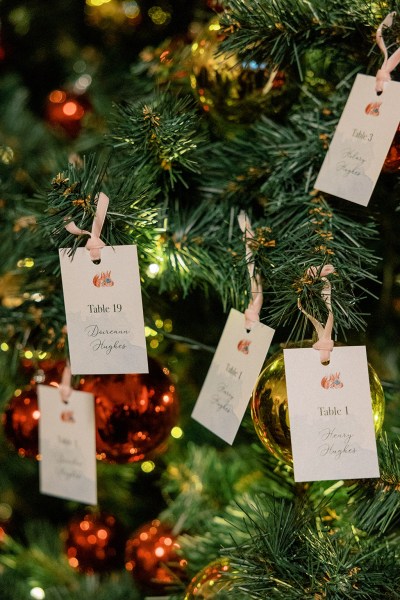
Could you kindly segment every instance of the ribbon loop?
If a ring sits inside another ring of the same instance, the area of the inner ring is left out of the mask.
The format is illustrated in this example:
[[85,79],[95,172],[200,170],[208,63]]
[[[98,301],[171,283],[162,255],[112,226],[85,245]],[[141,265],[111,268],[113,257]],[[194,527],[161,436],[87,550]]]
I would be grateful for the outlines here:
[[316,318],[306,312],[303,308],[299,297],[298,302],[298,308],[310,321],[313,325],[318,336],[318,340],[313,344],[313,348],[320,352],[320,360],[322,364],[329,364],[330,358],[330,354],[334,347],[334,343],[332,339],[332,333],[334,320],[331,303],[331,284],[326,275],[334,273],[335,269],[332,265],[328,264],[318,267],[312,266],[307,270],[307,274],[314,279],[320,278],[324,283],[321,293],[321,297],[324,301],[328,310],[328,317],[325,326],[319,322]]
[[382,94],[385,84],[391,80],[391,73],[400,61],[400,47],[389,57],[386,45],[383,36],[383,30],[392,26],[394,17],[395,17],[397,12],[393,11],[386,16],[379,26],[376,33],[376,42],[382,53],[384,58],[381,68],[377,71],[376,78],[375,90],[378,95]]
[[68,360],[62,374],[61,381],[58,387],[60,392],[61,398],[64,403],[68,403],[68,400],[72,392],[71,379],[71,369]]
[[250,242],[254,237],[254,233],[249,220],[245,211],[241,211],[238,216],[238,220],[239,226],[244,235],[246,251],[246,258],[251,284],[251,295],[252,297],[247,308],[244,313],[245,317],[245,325],[246,329],[251,330],[255,323],[259,322],[259,317],[263,301],[263,291],[261,277],[258,273],[254,274],[255,267],[253,257],[253,253]]
[[91,232],[81,229],[73,222],[68,223],[65,228],[68,232],[74,235],[90,235],[85,247],[89,251],[91,260],[96,261],[100,260],[100,250],[105,247],[106,244],[101,240],[100,236],[107,212],[109,202],[109,198],[102,192],[100,192],[97,197],[96,207],[96,211],[93,222]]

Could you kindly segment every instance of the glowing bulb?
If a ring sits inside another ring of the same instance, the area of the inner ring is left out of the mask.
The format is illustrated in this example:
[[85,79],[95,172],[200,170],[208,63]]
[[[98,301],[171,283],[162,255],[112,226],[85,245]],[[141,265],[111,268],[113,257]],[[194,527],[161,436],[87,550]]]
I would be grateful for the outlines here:
[[33,358],[33,352],[29,350],[27,352],[26,350],[24,354],[25,358],[29,359]]
[[152,461],[144,461],[141,466],[141,470],[146,473],[149,473],[153,471],[155,467],[155,463]]
[[149,275],[155,275],[159,272],[160,268],[156,263],[151,263],[148,268],[148,271]]
[[172,428],[171,432],[171,436],[176,439],[178,439],[182,437],[183,435],[183,431],[180,427],[176,426]]
[[45,597],[45,593],[43,589],[39,587],[33,587],[30,592],[30,596],[36,600],[43,600]]
[[7,343],[5,342],[3,342],[0,346],[1,350],[5,352],[9,350],[9,347]]

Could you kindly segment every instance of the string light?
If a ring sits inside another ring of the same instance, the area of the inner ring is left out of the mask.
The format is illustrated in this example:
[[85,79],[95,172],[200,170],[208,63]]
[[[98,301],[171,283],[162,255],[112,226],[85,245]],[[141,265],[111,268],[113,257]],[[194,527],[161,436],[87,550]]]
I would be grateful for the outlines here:
[[39,587],[33,587],[30,592],[30,596],[36,600],[43,600],[45,597],[45,593],[43,589]]

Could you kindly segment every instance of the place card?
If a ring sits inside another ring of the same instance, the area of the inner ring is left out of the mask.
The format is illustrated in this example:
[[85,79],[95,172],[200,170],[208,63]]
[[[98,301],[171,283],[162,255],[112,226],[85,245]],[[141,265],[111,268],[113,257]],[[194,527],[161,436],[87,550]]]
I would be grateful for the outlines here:
[[136,245],[126,246],[104,247],[101,251],[101,261],[98,265],[91,261],[88,251],[84,248],[77,249],[72,260],[68,254],[69,250],[61,249],[59,253],[67,323],[71,370],[72,374],[111,374],[148,373],[148,365],[137,253]]
[[392,81],[386,83],[382,94],[378,96],[375,90],[376,77],[358,74],[340,119],[314,186],[318,190],[328,193],[364,206],[368,204],[400,121],[400,83]]
[[344,479],[378,478],[379,472],[366,351],[365,346],[335,347],[331,353],[330,365],[321,365],[319,352],[311,348],[291,349],[284,349],[284,357],[295,481],[339,480]]
[[262,366],[272,340],[274,330],[259,322],[255,323],[249,331],[245,329],[245,318],[244,314],[232,308],[224,329],[207,375],[192,414],[193,418],[229,444],[233,443],[251,396],[252,391]]
[[41,458],[39,465],[40,492],[48,495],[93,505],[97,505],[97,487],[95,433],[94,395],[89,393],[73,390],[66,403],[62,401],[59,388],[51,386],[38,385],[38,402],[40,414],[39,423],[39,451]]

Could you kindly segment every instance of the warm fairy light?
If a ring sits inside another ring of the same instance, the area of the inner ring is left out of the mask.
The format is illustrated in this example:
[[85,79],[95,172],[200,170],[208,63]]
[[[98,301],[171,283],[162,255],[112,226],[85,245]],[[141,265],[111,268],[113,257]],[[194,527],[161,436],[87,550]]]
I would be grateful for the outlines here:
[[35,600],[43,600],[45,597],[45,593],[43,589],[39,587],[35,587],[30,590],[30,596]]
[[4,503],[0,503],[0,519],[3,521],[7,521],[11,518],[12,514],[12,507],[7,503],[2,502]]
[[217,23],[213,23],[209,25],[209,31],[219,31],[221,28],[221,26]]
[[81,93],[87,90],[87,88],[91,85],[92,81],[92,77],[88,74],[82,74],[76,81],[74,85],[75,91],[79,93]]
[[45,359],[48,355],[48,353],[43,351],[41,352],[39,352],[38,356],[40,360],[41,360]]
[[87,521],[82,521],[79,525],[79,526],[82,531],[86,531],[89,530],[90,526],[89,522]]
[[168,333],[172,331],[173,327],[172,320],[170,319],[165,319],[164,322],[164,331]]
[[34,293],[29,297],[34,301],[36,302],[40,302],[44,299],[44,295],[38,292]]
[[2,344],[1,342],[0,349],[5,352],[9,350],[9,347],[7,343],[5,342],[3,342]]
[[170,19],[171,15],[167,12],[162,9],[162,7],[158,6],[153,6],[148,10],[148,14],[154,24],[158,25],[162,25],[167,23]]
[[29,268],[33,267],[34,263],[34,260],[31,258],[24,258],[26,259],[22,259],[17,262],[17,267],[21,268],[24,267]]
[[33,352],[29,350],[26,350],[24,354],[25,358],[29,359],[33,358]]
[[165,553],[165,549],[160,546],[159,546],[155,548],[155,555],[159,558],[163,557]]
[[156,349],[159,345],[159,344],[158,340],[155,339],[151,340],[150,345],[150,346],[152,349]]
[[97,533],[97,537],[102,540],[108,539],[107,538],[108,536],[108,532],[104,529],[99,529]]
[[159,265],[155,263],[151,263],[147,269],[149,276],[154,276],[158,273],[160,269]]
[[65,101],[66,97],[66,93],[60,90],[54,90],[49,94],[49,98],[50,102],[55,103],[61,103]]
[[183,431],[180,427],[176,426],[172,428],[171,432],[171,436],[176,439],[180,439],[183,435]]
[[145,473],[149,473],[153,471],[155,468],[155,463],[152,461],[144,461],[141,466],[141,470]]
[[40,411],[38,410],[34,410],[32,414],[33,419],[35,420],[39,420],[40,416]]
[[163,320],[159,318],[155,320],[155,324],[157,328],[161,328],[163,325]]
[[62,109],[64,114],[67,116],[72,116],[76,114],[78,110],[78,106],[76,102],[72,101],[68,101],[70,102],[66,102]]
[[126,1],[122,3],[122,5],[123,11],[127,18],[131,19],[135,19],[139,16],[140,12],[139,4],[135,1]]
[[79,566],[79,560],[74,557],[72,557],[68,559],[68,562],[71,567],[76,568]]
[[16,389],[14,393],[14,397],[19,397],[21,395],[22,391],[21,389]]
[[147,326],[145,326],[145,336],[148,337],[153,337],[157,335],[157,331]]
[[112,0],[86,0],[86,4],[89,6],[92,6],[97,7],[110,2]]

